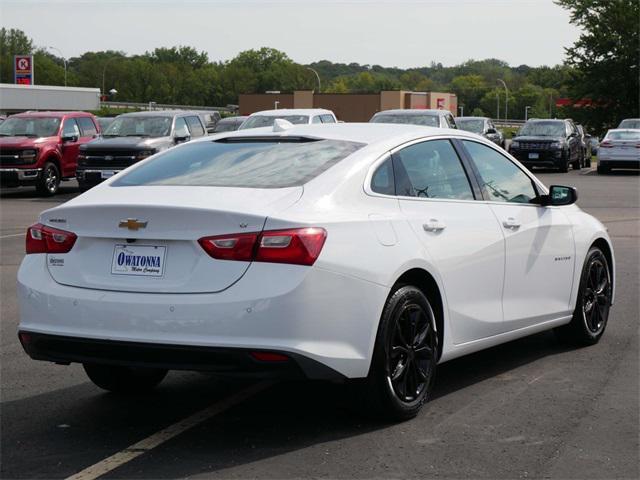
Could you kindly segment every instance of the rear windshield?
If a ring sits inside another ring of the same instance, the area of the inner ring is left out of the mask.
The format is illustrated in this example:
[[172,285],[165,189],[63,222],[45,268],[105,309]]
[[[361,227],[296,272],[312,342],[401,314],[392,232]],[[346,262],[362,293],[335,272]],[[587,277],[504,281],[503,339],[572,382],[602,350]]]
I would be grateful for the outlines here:
[[276,119],[282,119],[294,124],[309,124],[309,116],[305,115],[293,115],[273,116],[255,115],[250,117],[241,125],[240,130],[273,126]]
[[480,134],[484,132],[484,120],[478,119],[463,119],[459,118],[455,120],[455,121],[458,128],[467,131]]
[[632,131],[629,130],[625,131],[611,131],[607,134],[606,139],[611,140],[640,140],[640,131]]
[[439,117],[435,115],[415,115],[393,114],[383,114],[381,115],[376,115],[369,121],[372,123],[383,123],[404,124],[408,124],[426,126],[439,127]]
[[244,139],[200,142],[185,145],[181,147],[169,150],[126,174],[111,185],[116,186],[170,185],[187,186],[206,186],[260,188],[281,188],[303,185],[360,148],[363,144],[336,140],[290,141],[281,142],[276,140],[258,141],[248,141]]

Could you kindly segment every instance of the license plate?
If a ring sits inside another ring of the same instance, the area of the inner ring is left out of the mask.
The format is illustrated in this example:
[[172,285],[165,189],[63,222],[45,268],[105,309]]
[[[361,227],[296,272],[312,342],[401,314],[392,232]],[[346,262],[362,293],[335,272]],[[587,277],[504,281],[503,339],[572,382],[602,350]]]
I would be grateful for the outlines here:
[[112,177],[117,172],[113,171],[101,171],[101,177],[102,179],[106,179]]
[[528,156],[529,159],[537,159],[539,158],[539,154],[537,153],[529,153]]
[[115,246],[112,264],[111,273],[117,275],[149,276],[154,277],[161,277],[164,273],[166,250],[165,246],[117,244]]

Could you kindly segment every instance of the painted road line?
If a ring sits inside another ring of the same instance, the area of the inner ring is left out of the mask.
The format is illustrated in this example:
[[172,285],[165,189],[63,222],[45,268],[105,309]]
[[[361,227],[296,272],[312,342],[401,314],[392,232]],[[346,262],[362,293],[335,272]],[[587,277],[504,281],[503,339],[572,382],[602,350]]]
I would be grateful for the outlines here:
[[83,470],[67,478],[67,480],[93,480],[123,465],[139,456],[218,414],[244,401],[271,386],[273,382],[266,381],[257,383],[230,396],[182,420],[167,427]]
[[17,233],[19,234],[14,234],[4,235],[0,236],[0,239],[14,237],[23,236],[26,234],[24,233]]

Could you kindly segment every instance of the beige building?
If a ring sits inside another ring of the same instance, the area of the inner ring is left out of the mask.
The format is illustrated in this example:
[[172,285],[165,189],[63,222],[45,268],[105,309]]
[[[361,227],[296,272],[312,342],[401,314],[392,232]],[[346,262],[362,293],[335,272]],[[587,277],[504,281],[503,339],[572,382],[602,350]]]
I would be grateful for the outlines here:
[[312,91],[296,91],[292,93],[244,94],[239,95],[239,115],[248,115],[257,111],[278,108],[324,108],[332,110],[339,120],[350,122],[366,122],[376,113],[383,110],[398,109],[441,109],[448,110],[455,116],[457,112],[457,96],[452,93],[429,92],[393,91],[383,91],[378,94],[339,94],[323,93],[317,94]]

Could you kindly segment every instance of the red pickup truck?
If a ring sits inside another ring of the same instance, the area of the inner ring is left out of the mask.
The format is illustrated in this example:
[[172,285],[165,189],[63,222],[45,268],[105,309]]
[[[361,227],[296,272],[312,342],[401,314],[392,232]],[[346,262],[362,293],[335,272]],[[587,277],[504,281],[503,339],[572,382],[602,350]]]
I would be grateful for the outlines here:
[[84,112],[29,112],[10,116],[0,124],[0,187],[35,186],[38,192],[44,195],[54,195],[58,190],[61,180],[75,179],[76,174],[77,158],[80,145],[89,142],[99,135],[100,127],[96,119],[92,114]]

